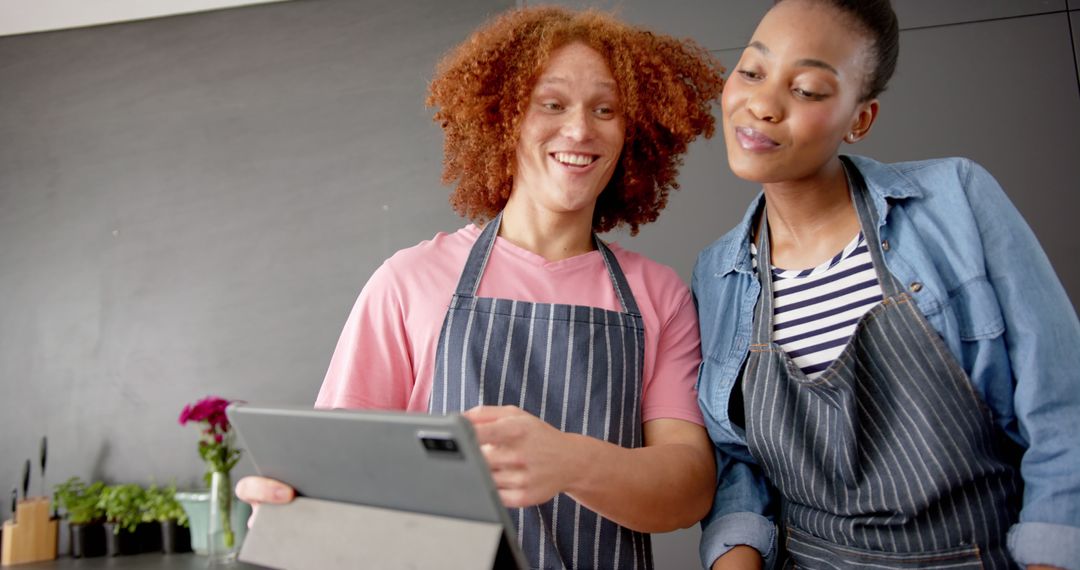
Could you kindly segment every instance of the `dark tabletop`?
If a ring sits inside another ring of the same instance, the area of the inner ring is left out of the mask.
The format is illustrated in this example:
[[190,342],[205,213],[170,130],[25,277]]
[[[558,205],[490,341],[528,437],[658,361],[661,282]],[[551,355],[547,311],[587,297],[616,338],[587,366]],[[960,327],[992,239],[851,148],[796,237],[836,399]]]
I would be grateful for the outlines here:
[[[207,569],[207,557],[193,554],[174,554],[166,555],[154,553],[127,556],[83,558],[76,559],[64,556],[52,561],[23,564],[7,567],[14,569],[40,570],[97,569],[126,569],[130,570],[141,569],[202,570]],[[265,567],[239,562],[235,564],[218,568],[230,570],[259,570]]]

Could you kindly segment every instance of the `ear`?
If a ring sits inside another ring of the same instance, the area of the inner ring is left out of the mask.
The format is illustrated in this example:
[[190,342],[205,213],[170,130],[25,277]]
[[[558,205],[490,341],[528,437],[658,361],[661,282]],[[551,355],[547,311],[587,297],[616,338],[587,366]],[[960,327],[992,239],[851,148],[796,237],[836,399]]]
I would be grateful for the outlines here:
[[876,120],[879,109],[879,101],[875,98],[859,104],[856,114],[852,122],[852,127],[849,132],[844,138],[844,141],[848,143],[855,143],[867,136]]

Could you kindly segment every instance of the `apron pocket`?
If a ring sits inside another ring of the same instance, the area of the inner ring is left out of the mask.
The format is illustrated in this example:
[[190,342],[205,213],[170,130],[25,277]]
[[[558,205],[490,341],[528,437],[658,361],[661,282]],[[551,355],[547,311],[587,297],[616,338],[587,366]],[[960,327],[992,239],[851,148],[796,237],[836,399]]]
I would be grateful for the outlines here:
[[920,569],[947,568],[951,570],[982,569],[983,565],[978,546],[974,545],[964,545],[941,550],[913,553],[896,553],[868,550],[835,544],[818,538],[787,524],[786,529],[786,544],[787,556],[796,568],[867,568]]

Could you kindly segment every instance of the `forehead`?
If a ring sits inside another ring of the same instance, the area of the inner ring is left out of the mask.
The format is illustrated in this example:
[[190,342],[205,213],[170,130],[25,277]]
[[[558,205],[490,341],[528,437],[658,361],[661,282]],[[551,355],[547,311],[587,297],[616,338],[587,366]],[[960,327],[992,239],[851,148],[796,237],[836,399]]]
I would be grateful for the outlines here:
[[584,86],[588,85],[603,88],[615,89],[616,81],[606,60],[598,51],[580,42],[572,42],[552,50],[543,68],[537,81],[538,85],[550,83],[563,83]]
[[857,73],[865,70],[870,58],[872,47],[869,35],[860,31],[853,17],[824,2],[813,0],[786,0],[776,5],[766,14],[755,31],[752,40],[768,49],[768,56],[784,60],[818,60],[827,63],[838,70]]

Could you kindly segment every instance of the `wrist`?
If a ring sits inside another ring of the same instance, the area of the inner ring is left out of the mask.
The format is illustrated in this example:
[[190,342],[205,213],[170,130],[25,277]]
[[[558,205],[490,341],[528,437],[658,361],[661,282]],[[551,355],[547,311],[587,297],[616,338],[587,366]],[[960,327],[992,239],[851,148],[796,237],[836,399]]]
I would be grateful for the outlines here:
[[740,569],[751,570],[760,570],[763,566],[763,559],[757,550],[752,547],[745,545],[736,545],[723,555],[718,558],[712,566],[712,570]]
[[596,466],[604,464],[608,459],[601,457],[605,450],[604,442],[588,436],[579,434],[559,432],[561,438],[559,455],[560,461],[560,470],[564,476],[562,492],[574,497],[578,497],[589,494],[592,489],[604,485],[605,481],[597,481]]

